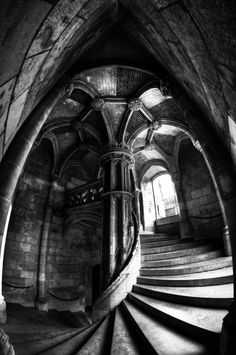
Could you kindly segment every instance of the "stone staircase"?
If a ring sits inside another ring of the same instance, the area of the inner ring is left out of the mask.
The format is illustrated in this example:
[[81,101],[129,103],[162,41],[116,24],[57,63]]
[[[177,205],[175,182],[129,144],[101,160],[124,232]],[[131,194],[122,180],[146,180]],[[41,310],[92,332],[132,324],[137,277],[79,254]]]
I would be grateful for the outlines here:
[[46,321],[44,312],[38,312],[30,310],[15,310],[24,317],[30,317],[40,331],[33,332],[28,320],[28,328],[20,333],[16,325],[7,324],[4,328],[14,346],[16,355],[31,355],[35,354],[60,355],[106,355],[110,354],[115,355],[164,354],[162,355],[219,354],[219,336],[223,320],[233,296],[233,280],[232,261],[231,257],[225,257],[221,248],[214,240],[208,239],[195,241],[190,239],[181,240],[177,237],[160,234],[142,233],[141,240],[142,266],[136,284],[123,302],[105,318],[89,326],[80,322],[80,327],[76,327],[75,321],[70,324],[67,316],[67,323],[55,319]]

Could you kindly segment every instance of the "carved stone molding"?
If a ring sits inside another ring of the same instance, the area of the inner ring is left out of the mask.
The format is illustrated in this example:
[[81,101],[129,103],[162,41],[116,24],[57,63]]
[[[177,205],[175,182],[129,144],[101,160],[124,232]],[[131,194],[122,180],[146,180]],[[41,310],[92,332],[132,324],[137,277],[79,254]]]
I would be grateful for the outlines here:
[[101,181],[99,181],[92,184],[91,184],[73,189],[68,194],[66,204],[66,208],[71,208],[91,203],[97,201],[99,201],[103,192],[103,187]]
[[90,105],[92,106],[90,107],[96,111],[101,111],[105,108],[106,104],[105,100],[104,100],[101,98],[97,97],[93,99]]
[[104,147],[104,154],[109,152],[116,151],[121,151],[126,152],[130,154],[132,154],[132,151],[129,145],[122,143],[111,143],[113,144],[109,144]]
[[123,165],[124,163],[128,163],[130,166],[130,167],[134,166],[134,159],[131,155],[126,152],[117,151],[114,151],[107,153],[101,156],[100,160],[100,164],[103,165],[110,161],[112,161],[114,162],[118,160],[118,161],[122,161]]
[[142,107],[143,105],[141,101],[137,98],[133,98],[129,100],[128,105],[129,109],[133,111],[139,111]]
[[132,154],[132,150],[126,145],[122,143],[116,143],[114,144],[109,144],[109,145],[105,147],[104,152],[100,159],[100,163],[103,165],[105,163],[109,161],[113,161],[117,160],[125,162],[129,164],[130,165],[134,165],[134,159]]

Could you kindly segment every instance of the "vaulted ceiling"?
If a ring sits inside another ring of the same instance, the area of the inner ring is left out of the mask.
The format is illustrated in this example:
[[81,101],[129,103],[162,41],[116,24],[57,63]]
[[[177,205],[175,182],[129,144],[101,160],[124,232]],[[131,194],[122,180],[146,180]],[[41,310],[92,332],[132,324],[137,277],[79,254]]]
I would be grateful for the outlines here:
[[[236,94],[235,90],[236,74],[235,64],[236,54],[236,2],[232,0],[225,1],[219,0],[101,0],[2,0],[0,4],[0,144],[1,157],[4,154],[19,128],[33,109],[65,72],[72,76],[94,65],[111,64],[122,64],[141,67],[163,77],[169,75],[190,98],[199,110],[203,119],[207,120],[230,148],[231,121],[236,121]],[[76,116],[81,108],[71,105],[70,109]]]

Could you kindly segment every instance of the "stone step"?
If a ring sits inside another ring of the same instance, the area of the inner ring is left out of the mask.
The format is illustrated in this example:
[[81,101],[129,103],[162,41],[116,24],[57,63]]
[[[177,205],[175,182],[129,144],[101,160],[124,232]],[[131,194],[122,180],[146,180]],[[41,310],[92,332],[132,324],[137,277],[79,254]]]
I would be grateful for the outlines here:
[[[57,346],[52,346],[50,347],[45,351],[40,352],[40,355],[59,355],[57,354],[64,355],[74,355],[91,337],[96,330],[100,326],[101,322],[99,321],[78,334],[63,342],[56,345]],[[31,355],[31,353],[27,353],[27,355]]]
[[218,270],[214,270],[198,273],[180,275],[176,276],[177,275],[159,276],[142,276],[137,278],[137,283],[140,284],[152,285],[163,286],[174,286],[178,287],[189,286],[205,286],[214,285],[225,284],[233,282],[233,271],[232,267],[229,267]]
[[196,246],[198,247],[184,249],[180,250],[165,252],[159,253],[155,253],[141,256],[141,260],[142,262],[149,261],[158,260],[169,259],[187,256],[192,256],[212,251],[214,249],[213,245],[209,244],[205,244],[207,245]]
[[164,267],[154,268],[146,268],[142,267],[140,270],[140,276],[151,276],[174,275],[179,275],[195,273],[213,270],[216,270],[230,266],[232,266],[232,257],[220,257],[209,260],[193,263],[185,265]]
[[140,236],[144,237],[147,236],[155,236],[157,237],[162,236],[166,236],[170,235],[170,234],[162,232],[163,233],[158,233],[150,231],[141,231],[140,234]]
[[81,312],[61,311],[54,310],[50,310],[48,313],[49,315],[55,319],[64,323],[71,327],[75,328],[79,328],[88,327],[90,324],[91,326],[91,321],[90,321],[85,313],[81,311]]
[[153,236],[149,235],[149,236],[142,237],[142,235],[140,239],[141,243],[141,245],[142,245],[146,243],[158,241],[167,241],[169,240],[180,239],[179,236],[175,235],[169,236]]
[[108,316],[104,319],[102,323],[88,340],[84,345],[82,348],[78,349],[78,351],[73,353],[73,355],[89,355],[94,354],[99,355],[106,354],[110,354],[112,337],[114,325],[114,312],[110,312]]
[[7,308],[8,321],[3,327],[7,334],[13,333],[14,334],[32,334],[43,334],[52,332],[57,331],[68,331],[69,329],[73,330],[73,327],[67,325],[60,317],[60,312],[57,311],[57,316],[53,315],[49,312],[40,311],[30,308],[25,307],[18,304],[8,303]]
[[187,240],[182,240],[178,238],[170,240],[155,241],[157,240],[150,242],[146,242],[142,243],[142,248],[147,248],[158,247],[162,246],[178,244],[182,243],[184,243],[182,242]]
[[189,248],[194,248],[198,246],[207,245],[205,244],[209,243],[209,240],[205,240],[199,241],[201,240],[196,241],[192,240],[191,241],[187,241],[178,243],[177,244],[161,246],[157,247],[147,248],[143,246],[142,245],[141,254],[144,255],[158,253],[169,252],[179,250],[183,250]]
[[195,255],[184,256],[182,257],[178,257],[170,259],[161,260],[147,261],[143,261],[142,263],[142,267],[146,268],[163,267],[172,266],[183,265],[196,262],[208,260],[218,257],[222,256],[224,254],[222,250],[216,249],[209,252]]
[[128,299],[152,315],[157,319],[161,319],[182,330],[186,334],[192,335],[197,334],[200,339],[205,342],[214,343],[218,342],[223,319],[227,313],[227,310],[202,308],[201,307],[191,306],[186,307],[182,305],[172,303],[155,299],[141,295],[130,293],[128,295]]
[[211,351],[207,346],[196,340],[191,339],[177,331],[176,329],[168,327],[165,323],[160,320],[155,319],[147,313],[142,310],[128,300],[124,300],[123,304],[130,319],[132,319],[133,323],[138,328],[140,333],[142,333],[144,338],[149,342],[152,352],[147,349],[146,354],[159,354],[178,355],[201,354],[216,354],[216,352]]
[[186,305],[220,309],[227,308],[233,300],[233,284],[219,285],[200,287],[170,287],[162,286],[140,285],[137,284],[133,286],[133,292],[157,299],[175,303]]
[[82,330],[69,330],[61,332],[56,331],[52,332],[46,332],[43,334],[11,334],[10,337],[12,343],[14,347],[15,351],[17,355],[35,355],[49,350],[53,347],[57,346],[69,340],[80,333]]
[[117,307],[116,310],[114,328],[112,340],[111,353],[113,355],[123,355],[127,354],[132,355],[141,355],[142,353],[139,349],[137,343],[134,338],[135,338],[130,328],[125,320],[123,313],[121,311],[120,307]]

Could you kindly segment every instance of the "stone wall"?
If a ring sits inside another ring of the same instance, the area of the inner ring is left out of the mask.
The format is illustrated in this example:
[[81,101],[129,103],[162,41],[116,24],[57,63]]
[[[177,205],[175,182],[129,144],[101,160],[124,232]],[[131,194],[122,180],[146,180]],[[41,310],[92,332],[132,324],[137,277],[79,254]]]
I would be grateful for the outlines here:
[[27,306],[33,306],[36,293],[38,262],[38,257],[41,232],[44,215],[44,209],[47,199],[49,188],[49,175],[51,168],[51,162],[49,154],[41,148],[37,148],[30,155],[26,163],[25,170],[20,179],[18,184],[11,217],[7,237],[4,261],[3,280],[3,293],[7,301],[12,302],[19,302]]
[[223,221],[219,203],[212,180],[209,174],[207,167],[201,154],[193,146],[190,140],[185,140],[181,145],[179,162],[182,180],[181,181],[191,226],[193,234],[198,237],[220,237],[223,233]]
[[48,259],[48,288],[51,295],[49,295],[49,308],[65,309],[69,309],[73,311],[83,310],[92,303],[92,276],[93,266],[101,263],[101,231],[91,226],[86,226],[76,223],[66,227],[62,226],[62,218],[54,216],[53,218],[49,240]]
[[[18,184],[8,231],[4,264],[3,293],[7,302],[19,303],[25,306],[34,307],[37,290],[38,267],[41,235],[50,185],[50,175],[52,164],[49,153],[41,147],[37,147],[30,155]],[[54,192],[51,223],[50,224],[47,255],[47,269],[46,274],[48,294],[48,307],[62,310],[69,309],[73,311],[83,310],[92,303],[92,280],[93,266],[101,264],[101,230],[91,221],[83,225],[75,223],[65,227],[65,193],[64,188],[59,181]],[[88,206],[82,206],[86,210]]]

